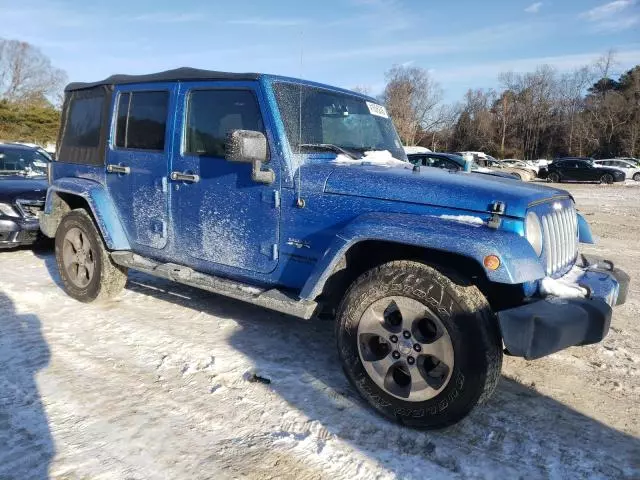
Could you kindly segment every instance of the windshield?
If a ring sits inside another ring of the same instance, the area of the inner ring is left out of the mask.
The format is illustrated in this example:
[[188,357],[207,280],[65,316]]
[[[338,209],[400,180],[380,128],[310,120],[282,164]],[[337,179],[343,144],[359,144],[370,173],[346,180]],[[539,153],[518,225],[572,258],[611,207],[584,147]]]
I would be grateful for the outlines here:
[[39,152],[34,150],[24,149],[0,148],[0,176],[10,176],[18,175],[27,177],[42,176],[46,175],[48,159]]
[[384,107],[357,96],[299,84],[278,82],[274,84],[275,95],[291,150],[305,154],[317,152],[345,153],[355,158],[360,158],[368,151],[387,151],[397,160],[408,161],[393,124]]

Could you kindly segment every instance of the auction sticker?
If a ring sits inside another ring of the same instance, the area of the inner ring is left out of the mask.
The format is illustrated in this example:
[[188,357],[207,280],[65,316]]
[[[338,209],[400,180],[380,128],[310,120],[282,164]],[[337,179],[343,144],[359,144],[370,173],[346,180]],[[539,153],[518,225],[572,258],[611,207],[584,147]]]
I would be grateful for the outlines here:
[[367,101],[366,103],[369,110],[372,115],[379,116],[379,117],[388,118],[388,114],[384,106],[370,102]]

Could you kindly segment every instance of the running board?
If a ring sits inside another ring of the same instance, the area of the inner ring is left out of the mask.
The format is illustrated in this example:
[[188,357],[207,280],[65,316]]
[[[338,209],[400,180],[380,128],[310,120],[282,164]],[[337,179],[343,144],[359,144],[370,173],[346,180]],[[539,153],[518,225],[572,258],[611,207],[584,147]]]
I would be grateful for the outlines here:
[[229,297],[266,308],[305,319],[310,319],[314,314],[318,306],[317,302],[302,300],[290,294],[277,289],[270,289],[258,288],[251,285],[202,273],[181,265],[170,263],[159,263],[127,251],[116,251],[111,253],[111,258],[116,264],[162,278],[168,279],[176,282],[208,291],[217,294]]

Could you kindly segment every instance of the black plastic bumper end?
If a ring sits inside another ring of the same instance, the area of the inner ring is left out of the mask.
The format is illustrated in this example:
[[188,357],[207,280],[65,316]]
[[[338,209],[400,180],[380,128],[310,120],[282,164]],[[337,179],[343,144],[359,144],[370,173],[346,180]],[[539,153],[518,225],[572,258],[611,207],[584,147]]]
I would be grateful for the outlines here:
[[612,308],[602,300],[584,299],[570,299],[548,298],[497,313],[504,343],[509,354],[530,360],[540,358],[571,346],[586,345],[600,342],[608,333],[612,315]]

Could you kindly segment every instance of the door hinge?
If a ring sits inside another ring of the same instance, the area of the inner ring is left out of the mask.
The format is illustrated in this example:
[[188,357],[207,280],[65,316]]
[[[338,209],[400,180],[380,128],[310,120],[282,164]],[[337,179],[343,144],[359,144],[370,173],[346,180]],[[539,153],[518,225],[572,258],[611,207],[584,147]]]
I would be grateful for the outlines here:
[[168,182],[167,177],[163,176],[161,180],[161,189],[163,193],[167,193],[168,191]]
[[277,190],[275,190],[274,193],[274,207],[277,208],[275,209],[280,208],[281,201],[280,196],[280,192]]
[[167,222],[163,220],[162,222],[161,220],[161,237],[163,238],[167,238],[168,233]]
[[272,260],[277,261],[279,257],[279,253],[278,246],[277,244],[273,244],[272,247]]

